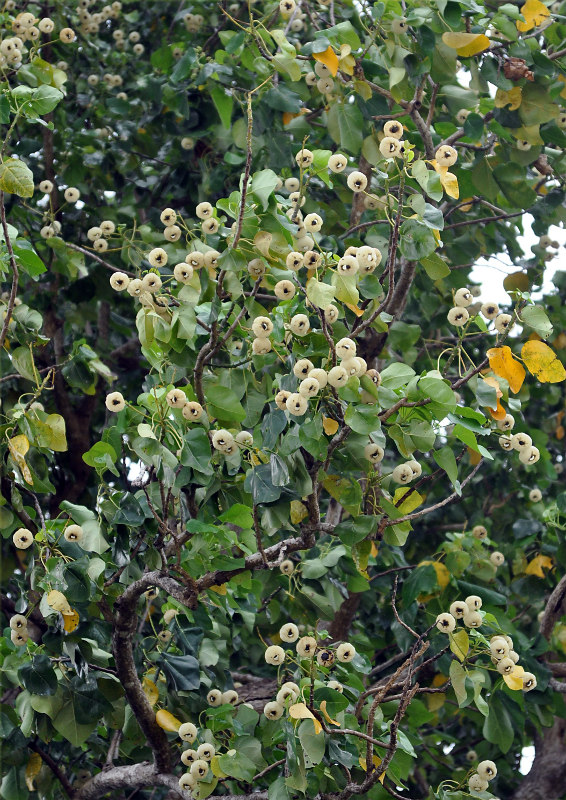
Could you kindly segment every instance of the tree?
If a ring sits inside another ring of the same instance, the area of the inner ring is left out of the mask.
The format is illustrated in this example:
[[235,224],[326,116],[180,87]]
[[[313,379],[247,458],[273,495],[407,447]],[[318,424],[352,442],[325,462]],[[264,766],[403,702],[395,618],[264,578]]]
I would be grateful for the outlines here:
[[[272,800],[373,798],[563,798],[566,781],[566,492],[563,485],[566,333],[565,272],[544,276],[558,253],[552,227],[564,224],[566,4],[451,2],[194,2],[27,4],[6,0],[2,14],[0,122],[6,127],[0,157],[1,374],[2,672],[3,800],[185,797]],[[503,282],[509,301],[501,309],[474,279],[474,264],[505,253],[516,266]],[[517,771],[522,749],[535,744],[534,764],[526,778]],[[526,254],[518,243],[528,213],[537,241]]]

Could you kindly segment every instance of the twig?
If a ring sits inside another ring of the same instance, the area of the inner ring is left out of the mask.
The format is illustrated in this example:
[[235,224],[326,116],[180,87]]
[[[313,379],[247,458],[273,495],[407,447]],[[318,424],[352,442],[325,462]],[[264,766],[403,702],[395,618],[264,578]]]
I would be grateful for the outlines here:
[[86,256],[99,263],[108,269],[114,272],[122,272],[131,277],[136,277],[135,273],[126,270],[122,268],[118,268],[109,263],[93,252],[76,244],[65,241],[65,245],[69,248],[81,253]]
[[5,211],[4,196],[4,192],[0,190],[0,219],[5,242],[9,257],[10,264],[13,274],[12,284],[9,298],[0,336],[0,348],[2,348],[5,340],[14,309],[18,286],[19,278],[19,273],[8,230]]
[[252,103],[251,93],[247,94],[247,124],[246,147],[246,159],[242,189],[241,194],[241,200],[235,236],[231,248],[236,249],[240,238],[245,210],[245,204],[248,188],[248,183],[251,169],[252,157],[252,138],[253,126]]
[[27,745],[30,749],[38,754],[41,759],[52,772],[61,785],[66,795],[70,798],[74,798],[75,794],[73,788],[68,779],[53,758],[34,741],[30,741]]

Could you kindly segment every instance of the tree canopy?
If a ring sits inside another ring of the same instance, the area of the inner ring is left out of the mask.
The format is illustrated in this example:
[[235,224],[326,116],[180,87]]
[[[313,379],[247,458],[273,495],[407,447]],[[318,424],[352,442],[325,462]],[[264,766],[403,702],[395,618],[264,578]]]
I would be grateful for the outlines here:
[[[556,230],[566,222],[566,2],[301,0],[72,2],[4,2],[0,15],[0,274],[0,492],[2,636],[0,643],[1,800],[155,799],[368,800],[563,799],[566,780],[566,491],[564,484],[566,309]],[[490,285],[479,285],[473,268],[482,259],[494,268]],[[534,763],[526,777],[518,769],[524,748],[534,747]],[[531,228],[535,238],[527,252],[518,239]],[[514,265],[504,277],[496,268],[501,257]],[[506,303],[493,300],[496,286],[505,289]]]

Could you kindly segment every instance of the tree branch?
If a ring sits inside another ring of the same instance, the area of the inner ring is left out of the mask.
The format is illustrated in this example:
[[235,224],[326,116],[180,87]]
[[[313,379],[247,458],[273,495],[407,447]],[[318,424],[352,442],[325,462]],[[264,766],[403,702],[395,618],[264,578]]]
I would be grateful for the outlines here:
[[0,218],[2,230],[6,246],[13,275],[11,290],[0,335],[0,348],[2,348],[5,340],[14,309],[18,286],[19,278],[19,273],[14,254],[8,230],[5,211],[4,196],[4,192],[0,190]]
[[[150,769],[152,775],[170,771],[171,759],[168,741],[165,732],[156,724],[155,713],[144,692],[138,676],[133,655],[133,638],[136,633],[138,620],[137,604],[142,593],[152,586],[158,586],[185,606],[193,609],[196,605],[196,593],[194,589],[184,587],[161,570],[147,573],[128,587],[116,601],[114,607],[114,628],[112,638],[112,646],[117,673],[124,688],[126,697],[139,724],[154,754],[155,766]],[[82,800],[99,795],[86,794]],[[131,784],[115,784],[107,788]],[[146,785],[145,779],[140,785]]]
[[179,789],[178,778],[173,773],[161,772],[153,765],[146,762],[124,766],[116,767],[100,772],[88,781],[84,785],[73,797],[77,800],[97,800],[111,791],[147,787],[164,786],[174,792],[176,797],[186,798],[186,794]]

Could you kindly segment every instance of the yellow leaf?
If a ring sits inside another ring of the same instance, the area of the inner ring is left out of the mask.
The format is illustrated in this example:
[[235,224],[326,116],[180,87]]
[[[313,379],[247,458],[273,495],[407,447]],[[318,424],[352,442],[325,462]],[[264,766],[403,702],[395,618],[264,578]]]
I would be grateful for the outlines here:
[[490,366],[494,373],[508,381],[509,387],[513,393],[519,392],[526,376],[526,372],[523,366],[513,356],[511,349],[507,346],[503,346],[489,349],[486,354],[489,360]]
[[518,30],[522,32],[526,32],[542,24],[551,14],[550,10],[539,0],[528,0],[520,9],[526,22],[517,21],[516,24]]
[[221,770],[219,764],[219,760],[218,756],[214,756],[211,760],[210,765],[211,770],[214,776],[218,778],[225,778],[229,776]]
[[445,32],[442,37],[443,42],[452,49],[455,49],[458,55],[464,57],[470,57],[478,54],[489,48],[491,43],[487,36],[483,34],[479,34],[459,32]]
[[[437,710],[443,706],[447,695],[443,692],[437,692],[439,693],[427,694],[426,697],[426,701],[428,709],[433,712]],[[447,682],[447,678],[442,674],[437,674],[433,679],[431,686],[437,688]]]
[[442,242],[439,230],[433,229],[432,228],[432,232],[435,238],[437,245],[438,246],[442,246]]
[[9,439],[8,442],[9,450],[12,457],[20,471],[25,481],[30,484],[33,484],[33,478],[25,460],[25,456],[28,451],[30,446],[28,438],[22,434]]
[[466,630],[462,628],[455,633],[450,633],[450,650],[456,655],[459,660],[463,662],[469,650],[469,637]]
[[551,569],[553,566],[553,561],[551,557],[543,555],[538,555],[530,561],[525,571],[527,574],[543,578],[545,578],[545,574],[542,568]]
[[469,447],[468,446],[467,450],[471,466],[475,466],[481,461],[482,457],[481,453],[478,452]]
[[74,631],[78,627],[80,619],[78,612],[74,609],[71,608],[69,612],[62,612],[64,627],[65,632],[69,633]]
[[323,427],[325,434],[332,436],[337,432],[339,427],[339,423],[335,420],[329,417],[323,416]]
[[496,389],[496,408],[487,407],[492,418],[498,420],[505,418],[506,413],[505,409],[501,406],[500,401],[502,394],[499,383],[495,377],[489,376],[483,378],[486,383]]
[[[362,769],[367,772],[366,760],[364,756],[359,756],[359,764]],[[381,760],[378,756],[374,754],[372,760],[375,767],[377,767],[381,764]],[[383,784],[386,772],[384,771],[380,776],[378,780]]]
[[355,57],[349,54],[349,55],[340,58],[339,63],[339,67],[341,71],[349,75],[353,75],[356,63]]
[[182,723],[173,714],[161,708],[156,714],[155,718],[159,727],[166,731],[177,732]]
[[266,231],[259,231],[254,238],[254,245],[265,257],[269,256],[269,249],[273,238],[272,234]]
[[520,107],[522,100],[522,88],[518,86],[515,86],[508,91],[500,89],[497,90],[494,103],[497,108],[502,108],[506,105],[510,106],[509,110],[516,110]]
[[49,606],[58,611],[64,614],[69,614],[73,612],[64,594],[57,590],[53,590],[48,593],[46,600]]
[[35,791],[34,779],[40,772],[42,765],[42,761],[41,757],[37,752],[32,752],[29,757],[25,772],[25,783],[29,791]]
[[400,487],[396,489],[393,499],[395,506],[404,514],[410,513],[425,501],[423,496],[422,496],[416,491],[408,487]]
[[284,126],[288,125],[293,119],[301,115],[299,114],[295,114],[291,112],[283,112],[282,117],[282,119]]
[[445,175],[441,175],[440,178],[441,185],[442,185],[446,194],[454,199],[459,199],[459,187],[457,178],[454,174],[450,172],[446,172]]
[[566,371],[563,364],[559,361],[555,353],[548,345],[541,341],[532,340],[527,342],[523,347],[521,353],[522,358],[528,369],[540,382],[556,383],[566,379]]
[[323,700],[320,704],[320,709],[323,715],[328,722],[340,728],[341,724],[330,717],[326,709],[327,701]]
[[509,688],[516,691],[522,690],[523,684],[522,676],[525,672],[524,668],[516,664],[511,674],[503,676],[503,679]]
[[346,306],[358,317],[363,315],[365,311],[361,309],[357,306],[349,303],[345,303]]
[[315,734],[318,734],[322,732],[322,727],[320,723],[304,703],[297,703],[289,707],[289,716],[294,719],[312,719],[315,730]]
[[143,691],[149,702],[152,707],[155,705],[159,697],[159,692],[156,684],[147,676],[143,678],[142,687]]
[[446,567],[443,563],[439,561],[434,561],[426,560],[421,562],[417,565],[420,566],[432,565],[436,573],[437,582],[441,589],[445,589],[448,584],[450,580],[450,573]]
[[294,525],[299,523],[308,516],[308,511],[306,507],[302,502],[297,500],[292,500],[290,506],[290,519],[292,524]]
[[339,66],[339,60],[331,46],[329,46],[324,52],[318,53],[313,53],[313,58],[326,66],[331,73],[333,77],[336,76]]
[[375,557],[377,557],[379,550],[377,544],[373,541],[372,540],[371,547],[370,556]]
[[354,89],[365,101],[369,100],[372,96],[372,90],[368,83],[365,81],[354,79],[353,83]]
[[227,593],[227,588],[225,584],[221,585],[213,585],[209,587],[209,590],[214,592],[220,595],[226,595]]

